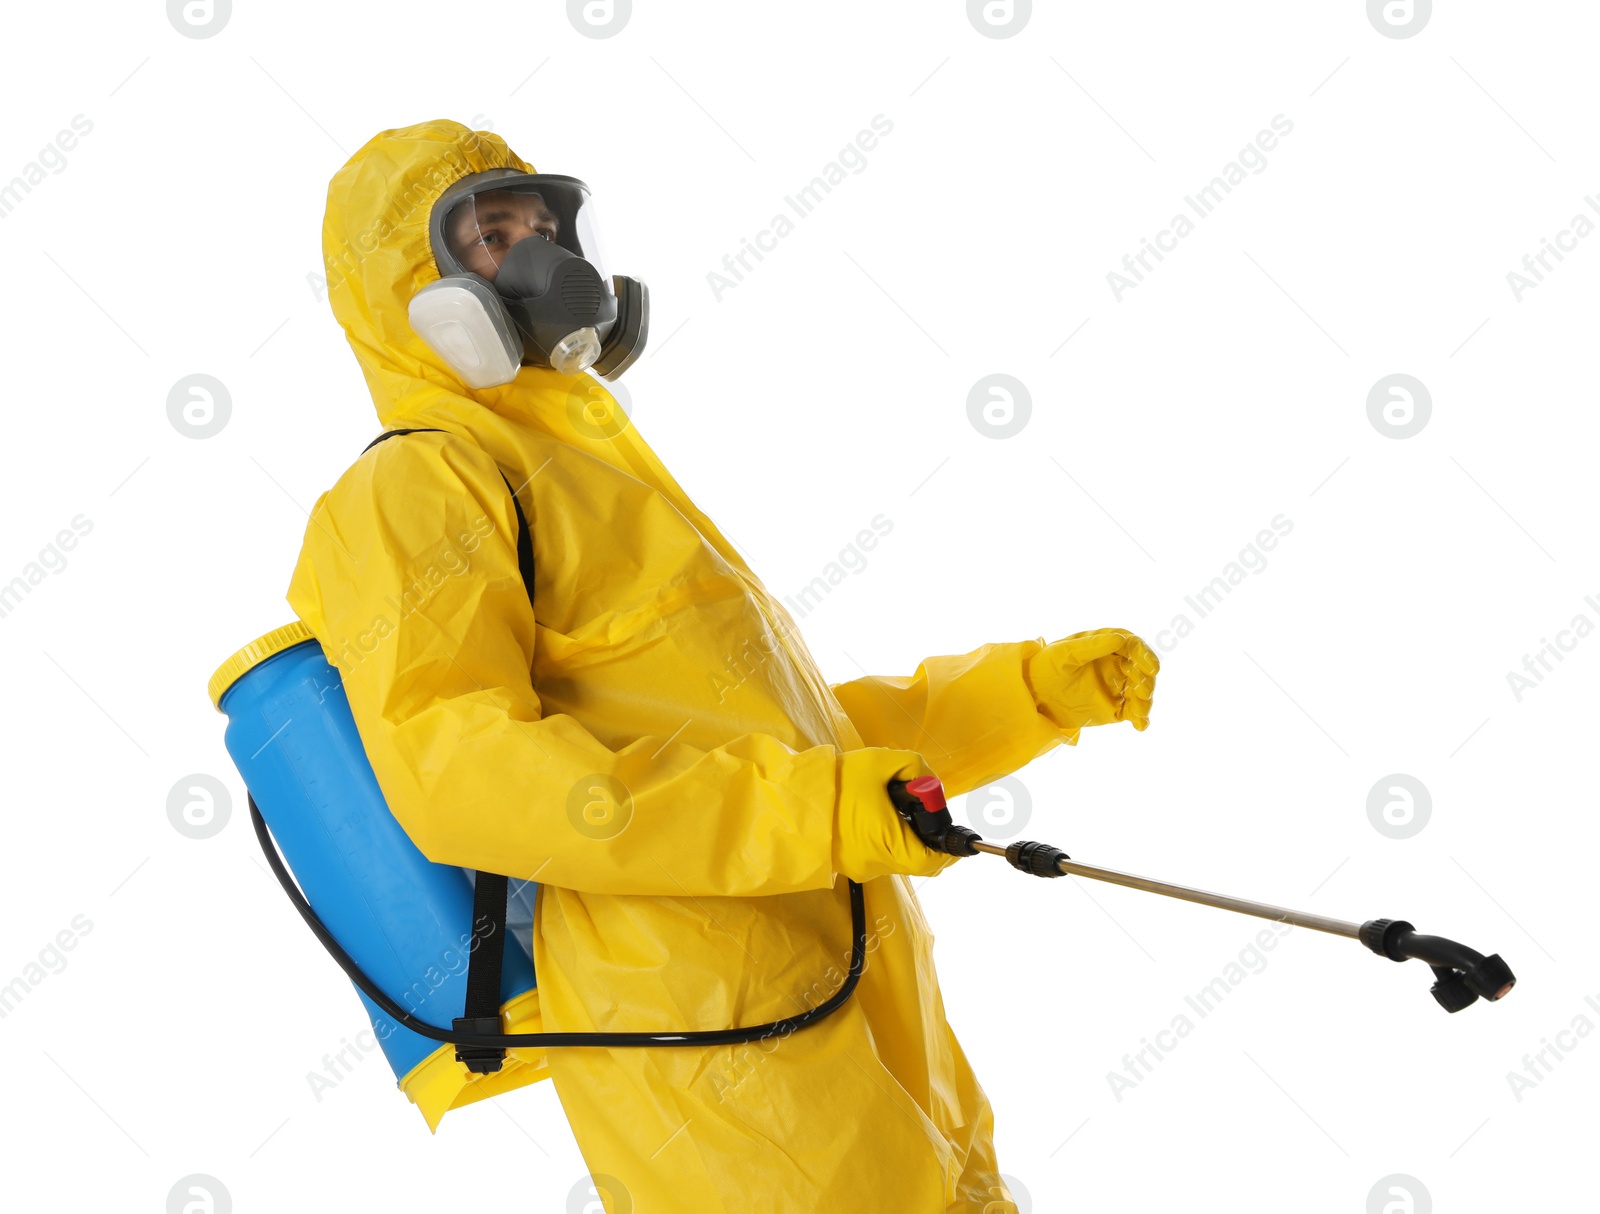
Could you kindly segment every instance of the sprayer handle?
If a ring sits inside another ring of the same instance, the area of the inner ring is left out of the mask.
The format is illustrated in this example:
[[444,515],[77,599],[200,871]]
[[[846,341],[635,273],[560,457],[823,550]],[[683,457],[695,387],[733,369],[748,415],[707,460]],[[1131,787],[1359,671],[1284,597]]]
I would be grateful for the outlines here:
[[959,856],[967,856],[977,854],[973,844],[982,840],[980,835],[966,827],[956,825],[946,803],[943,787],[938,778],[932,775],[917,777],[908,782],[895,779],[888,781],[888,792],[895,809],[913,830],[923,844],[931,850]]

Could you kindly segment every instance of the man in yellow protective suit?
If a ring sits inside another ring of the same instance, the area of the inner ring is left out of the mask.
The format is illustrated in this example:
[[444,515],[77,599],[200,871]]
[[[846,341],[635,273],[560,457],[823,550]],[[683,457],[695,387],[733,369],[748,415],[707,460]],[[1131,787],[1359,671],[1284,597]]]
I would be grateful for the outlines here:
[[[935,875],[956,858],[926,849],[893,810],[887,782],[934,773],[952,797],[1019,768],[1091,725],[1125,720],[1145,729],[1158,661],[1138,637],[1118,629],[986,645],[968,654],[927,658],[911,677],[867,677],[829,686],[786,611],[682,489],[594,377],[555,369],[594,356],[547,348],[548,365],[512,365],[510,382],[475,389],[452,351],[452,303],[422,341],[411,301],[440,278],[434,203],[462,178],[534,173],[499,137],[438,120],[377,134],[331,180],[323,233],[330,302],[363,370],[385,430],[409,430],[365,451],[314,507],[287,599],[340,672],[366,752],[393,813],[430,861],[538,881],[533,942],[542,1030],[666,1032],[764,1024],[806,1011],[840,988],[851,952],[848,878],[864,883],[869,957],[854,995],[829,1017],[775,1041],[736,1047],[553,1048],[543,1058],[590,1172],[621,1188],[637,1214],[785,1211],[999,1214],[1016,1209],[998,1174],[991,1107],[944,1015],[928,928],[908,877]],[[460,266],[509,275],[516,239],[564,240],[558,223],[524,207],[499,216],[500,234],[453,245]],[[532,606],[519,571],[517,509],[526,516],[535,573]],[[475,229],[493,226],[480,198]]]

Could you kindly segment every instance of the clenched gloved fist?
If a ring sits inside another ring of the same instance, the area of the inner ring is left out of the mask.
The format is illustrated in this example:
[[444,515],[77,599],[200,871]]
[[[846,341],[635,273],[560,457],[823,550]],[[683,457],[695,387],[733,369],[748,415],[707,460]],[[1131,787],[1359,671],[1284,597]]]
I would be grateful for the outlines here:
[[889,780],[910,781],[933,774],[920,753],[882,748],[860,748],[839,755],[840,785],[834,833],[833,870],[861,883],[892,872],[912,876],[933,876],[956,862],[959,856],[929,849],[898,813],[888,791]]
[[1121,629],[1102,629],[1080,632],[1047,645],[1027,661],[1026,674],[1041,713],[1067,734],[1067,742],[1075,744],[1082,727],[1128,720],[1140,731],[1147,729],[1159,660],[1156,655],[1138,636]]

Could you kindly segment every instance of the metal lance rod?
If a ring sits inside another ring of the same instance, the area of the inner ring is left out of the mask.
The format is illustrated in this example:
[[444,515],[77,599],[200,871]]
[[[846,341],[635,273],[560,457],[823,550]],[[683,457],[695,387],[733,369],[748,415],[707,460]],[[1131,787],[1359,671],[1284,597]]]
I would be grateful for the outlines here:
[[[1062,858],[1058,863],[1059,871],[1064,874],[1081,876],[1236,912],[1354,939],[1360,939],[1360,924],[1152,879]],[[984,842],[973,842],[975,850],[1006,857],[1008,848]]]
[[930,775],[907,781],[891,780],[887,788],[897,811],[929,849],[959,856],[982,852],[1004,858],[1015,869],[1039,877],[1079,876],[1352,939],[1389,961],[1422,960],[1432,968],[1436,980],[1430,991],[1446,1012],[1458,1012],[1481,998],[1494,1002],[1510,992],[1517,979],[1498,953],[1486,957],[1450,939],[1417,933],[1410,921],[1378,918],[1360,924],[1152,879],[1075,861],[1066,852],[1042,841],[1018,840],[1004,847],[984,841],[974,830],[954,823],[938,778]]

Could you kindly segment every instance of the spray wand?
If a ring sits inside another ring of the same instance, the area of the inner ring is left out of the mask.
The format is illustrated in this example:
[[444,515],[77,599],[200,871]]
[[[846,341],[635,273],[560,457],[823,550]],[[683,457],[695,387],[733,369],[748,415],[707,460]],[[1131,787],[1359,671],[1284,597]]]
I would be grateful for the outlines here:
[[972,829],[955,824],[947,805],[942,784],[936,776],[923,776],[908,781],[890,780],[888,792],[897,811],[929,849],[959,856],[985,853],[1004,857],[1015,869],[1040,877],[1080,876],[1358,940],[1370,950],[1395,962],[1417,959],[1431,966],[1436,979],[1430,991],[1445,1011],[1456,1013],[1481,998],[1495,1002],[1509,993],[1517,980],[1499,954],[1486,956],[1447,938],[1417,933],[1413,925],[1405,920],[1377,919],[1356,923],[1179,885],[1074,861],[1065,851],[1042,842],[1020,841],[1004,846],[987,843]]

